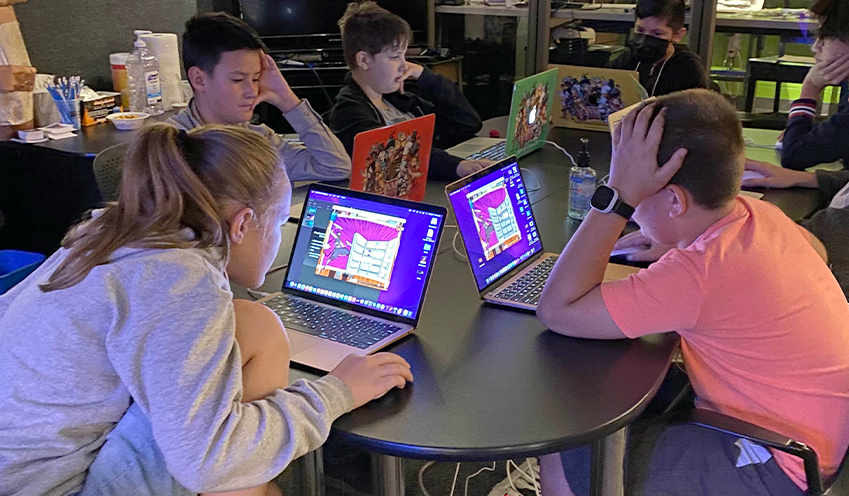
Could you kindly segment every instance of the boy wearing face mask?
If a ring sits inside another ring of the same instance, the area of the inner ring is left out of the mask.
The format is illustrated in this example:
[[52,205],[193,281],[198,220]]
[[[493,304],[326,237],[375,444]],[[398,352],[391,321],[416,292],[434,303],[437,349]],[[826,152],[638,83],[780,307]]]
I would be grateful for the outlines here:
[[645,87],[650,96],[659,96],[686,89],[710,87],[708,74],[700,58],[680,42],[686,34],[687,30],[684,26],[686,6],[683,0],[639,0],[636,5],[634,35],[628,44],[630,48],[607,65],[611,68],[638,71],[640,83]]

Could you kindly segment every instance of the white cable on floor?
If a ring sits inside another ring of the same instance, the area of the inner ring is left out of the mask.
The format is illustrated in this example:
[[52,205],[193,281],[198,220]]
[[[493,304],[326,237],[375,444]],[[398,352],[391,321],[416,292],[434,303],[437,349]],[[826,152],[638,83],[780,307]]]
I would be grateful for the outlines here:
[[572,155],[567,152],[566,150],[556,143],[552,141],[546,141],[545,143],[552,145],[566,155],[570,160],[572,164],[572,165],[577,166],[577,164],[574,159]]
[[418,480],[420,488],[422,492],[423,496],[430,496],[425,488],[423,480],[423,475],[426,469],[433,465],[436,462],[432,461],[428,461],[421,467],[418,473]]
[[467,255],[461,252],[456,246],[456,241],[459,235],[459,229],[455,234],[452,241],[452,246],[454,253],[462,259],[464,260],[468,260],[468,259]]
[[[541,496],[538,488],[538,484],[534,475],[533,477],[533,470],[530,462],[530,458],[526,459],[528,464],[528,468],[532,475],[529,475],[522,470],[519,465],[515,464],[512,460],[508,460],[507,464],[508,468],[508,475],[509,473],[509,464],[513,464],[517,471],[519,471],[524,477],[530,481],[534,488],[536,496]],[[512,484],[512,478],[511,480],[511,486]]]
[[459,472],[461,463],[457,463],[457,465],[455,471],[454,478],[452,483],[450,496],[454,496],[454,492]]
[[468,485],[470,479],[475,477],[484,471],[496,471],[496,462],[493,463],[492,467],[484,467],[479,470],[466,478],[465,483],[464,496],[468,496]]

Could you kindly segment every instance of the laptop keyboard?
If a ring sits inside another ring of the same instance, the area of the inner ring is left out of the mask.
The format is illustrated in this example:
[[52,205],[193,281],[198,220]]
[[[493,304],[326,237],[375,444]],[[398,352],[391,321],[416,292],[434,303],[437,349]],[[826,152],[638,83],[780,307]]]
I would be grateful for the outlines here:
[[549,275],[558,257],[552,256],[544,260],[507,287],[495,294],[495,297],[526,304],[536,305],[542,290]]
[[284,325],[315,336],[361,349],[365,349],[402,329],[398,326],[362,316],[315,304],[306,300],[299,299],[283,294],[263,303],[273,310],[280,318]]
[[506,141],[501,141],[487,148],[465,157],[470,160],[488,159],[494,161],[499,161],[506,158]]

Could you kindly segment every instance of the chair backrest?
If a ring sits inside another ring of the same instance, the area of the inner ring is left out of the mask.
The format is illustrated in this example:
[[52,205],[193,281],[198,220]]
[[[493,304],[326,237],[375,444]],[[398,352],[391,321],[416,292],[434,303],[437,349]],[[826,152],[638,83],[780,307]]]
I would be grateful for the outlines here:
[[93,164],[93,170],[96,182],[105,202],[117,200],[120,189],[124,156],[127,146],[126,144],[119,144],[101,151],[95,158]]

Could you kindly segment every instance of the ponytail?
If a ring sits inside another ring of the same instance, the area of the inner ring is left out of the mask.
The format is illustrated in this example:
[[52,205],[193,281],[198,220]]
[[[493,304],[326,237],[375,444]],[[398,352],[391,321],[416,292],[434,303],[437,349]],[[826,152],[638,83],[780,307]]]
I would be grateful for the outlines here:
[[[83,280],[95,267],[108,263],[113,252],[122,247],[145,248],[219,248],[224,264],[229,256],[229,224],[223,215],[223,206],[228,202],[235,202],[253,208],[259,216],[275,199],[275,192],[280,181],[288,182],[276,151],[264,137],[247,129],[219,126],[206,126],[187,133],[167,124],[151,124],[140,130],[127,152],[123,165],[122,182],[118,201],[107,206],[100,215],[71,229],[61,244],[71,252],[41,288],[45,292],[69,288]],[[188,227],[194,236],[190,240],[178,234]]]

